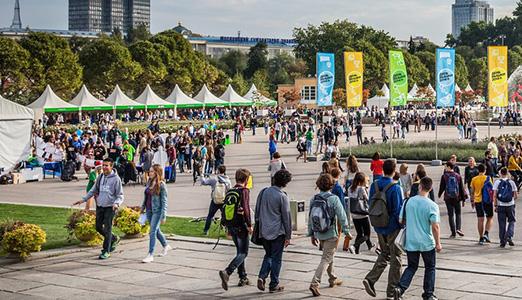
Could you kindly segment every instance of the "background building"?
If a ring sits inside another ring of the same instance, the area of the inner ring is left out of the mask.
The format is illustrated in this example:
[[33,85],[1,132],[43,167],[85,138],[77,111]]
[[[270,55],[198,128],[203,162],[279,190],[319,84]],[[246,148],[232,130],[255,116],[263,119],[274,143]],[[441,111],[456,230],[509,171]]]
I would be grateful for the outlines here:
[[[316,92],[317,78],[313,77],[309,77],[305,78],[296,78],[293,84],[279,84],[277,89],[278,105],[285,108],[290,107],[304,106],[309,107],[316,107]],[[296,99],[288,99],[284,96],[288,94],[293,97],[296,96]]]
[[477,22],[484,21],[490,23],[494,23],[494,10],[486,1],[468,0],[456,0],[455,4],[452,5],[452,34],[456,39],[460,34],[462,28],[468,25],[472,22]]

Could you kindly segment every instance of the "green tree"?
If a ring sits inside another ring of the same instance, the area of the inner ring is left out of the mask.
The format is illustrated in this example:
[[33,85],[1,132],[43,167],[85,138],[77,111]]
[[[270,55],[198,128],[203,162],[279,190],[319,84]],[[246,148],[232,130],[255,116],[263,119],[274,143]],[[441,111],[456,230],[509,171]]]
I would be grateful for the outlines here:
[[456,54],[455,76],[456,82],[461,88],[465,88],[468,84],[468,70],[464,59],[460,54]]
[[417,56],[413,55],[406,51],[403,51],[404,58],[407,70],[408,76],[408,88],[411,89],[415,83],[421,86],[427,86],[430,81],[430,74],[428,69],[421,61]]
[[[484,90],[486,87],[488,78],[488,74],[487,59],[484,57],[480,58],[477,58],[470,61],[468,65],[469,77],[470,84],[472,88],[476,90],[479,89]],[[461,88],[465,88],[465,86],[461,86]]]
[[264,42],[258,42],[255,46],[251,47],[248,56],[247,68],[246,68],[244,73],[246,78],[252,78],[255,72],[259,70],[266,70],[268,66],[268,55],[267,44]]
[[264,95],[269,95],[269,80],[267,71],[265,69],[261,69],[257,71],[256,71],[252,77],[251,82],[251,83],[255,85],[260,93]]
[[434,53],[435,52],[424,51],[419,52],[415,53],[415,55],[428,70],[430,77],[429,84],[430,82],[433,86],[435,83],[436,75],[436,57]]
[[410,54],[414,54],[416,52],[416,48],[417,48],[412,36],[410,36],[410,39],[408,43],[408,51]]
[[28,99],[24,97],[27,92],[30,83],[25,75],[29,66],[29,52],[20,46],[15,40],[7,38],[0,37],[0,95],[3,95],[11,100],[19,102],[27,105]]
[[382,84],[389,81],[389,63],[386,55],[367,41],[359,41],[354,45],[354,50],[363,52],[364,71],[363,78],[363,86],[371,91],[375,94],[382,86]]
[[125,37],[125,42],[129,45],[139,41],[144,41],[150,39],[152,35],[151,34],[145,24],[139,24],[138,26],[134,28],[130,28],[126,36]]
[[160,45],[155,45],[148,41],[138,41],[129,47],[132,59],[140,64],[143,71],[137,78],[136,82],[140,84],[135,84],[135,94],[139,93],[147,83],[154,87],[162,82],[162,81],[167,75],[167,69],[163,62],[160,50],[159,49],[163,47],[165,51],[169,51],[164,46]]
[[135,86],[135,81],[142,72],[142,68],[138,63],[134,62],[128,48],[113,39],[107,38],[101,38],[84,47],[80,53],[80,61],[84,67],[84,81],[93,91],[107,95],[113,90],[115,85],[118,83],[123,90],[133,90]]
[[519,52],[512,50],[508,50],[508,76],[510,76],[521,64],[522,66],[522,56]]
[[81,50],[84,47],[89,44],[92,40],[88,38],[80,37],[75,35],[69,39],[69,45],[74,54],[78,54]]
[[231,80],[231,84],[235,91],[242,96],[246,94],[247,93],[249,88],[248,83],[244,78],[242,74],[240,73],[238,73],[234,75]]
[[248,60],[247,55],[242,52],[238,50],[231,50],[222,56],[218,61],[223,71],[229,75],[229,76],[233,76],[237,74],[243,74],[243,73],[247,67]]

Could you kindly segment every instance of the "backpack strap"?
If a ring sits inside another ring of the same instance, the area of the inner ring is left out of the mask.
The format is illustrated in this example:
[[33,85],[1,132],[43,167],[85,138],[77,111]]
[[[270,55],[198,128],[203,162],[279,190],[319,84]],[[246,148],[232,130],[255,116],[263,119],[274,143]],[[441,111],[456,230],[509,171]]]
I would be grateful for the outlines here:
[[385,194],[388,190],[390,188],[394,185],[398,183],[394,181],[393,181],[387,185],[383,190],[383,191]]

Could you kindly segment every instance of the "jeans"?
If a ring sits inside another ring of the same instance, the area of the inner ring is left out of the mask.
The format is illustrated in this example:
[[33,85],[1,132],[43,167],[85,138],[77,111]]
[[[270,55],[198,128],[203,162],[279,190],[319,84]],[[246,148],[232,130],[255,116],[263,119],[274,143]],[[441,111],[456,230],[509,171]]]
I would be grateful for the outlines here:
[[456,234],[456,230],[461,230],[461,202],[459,201],[455,203],[449,203],[452,201],[447,201],[446,204],[447,209],[448,213],[449,224],[451,232],[451,233],[454,237]]
[[398,286],[403,293],[408,289],[416,272],[418,268],[419,263],[419,259],[421,255],[424,263],[425,270],[423,287],[424,291],[422,295],[423,299],[427,299],[433,295],[435,287],[436,257],[436,252],[434,248],[433,250],[424,252],[413,252],[407,251],[408,266],[400,279]]
[[182,153],[180,153],[177,158],[178,160],[178,164],[180,171],[180,173],[183,173],[184,171],[184,154]]
[[321,137],[317,139],[316,152],[317,153],[322,153],[324,144],[324,139]]
[[217,211],[222,211],[222,205],[219,205],[215,204],[213,200],[211,200],[209,208],[208,213],[205,224],[204,231],[205,232],[207,232],[210,228],[212,220],[214,217]]
[[165,237],[161,231],[160,226],[162,220],[161,219],[161,213],[153,213],[152,210],[147,210],[147,219],[150,225],[149,240],[149,251],[148,253],[152,255],[154,252],[154,250],[156,242],[156,238],[158,239],[163,247],[167,247],[167,242]]
[[213,170],[214,162],[211,160],[206,160],[204,170],[204,174],[211,174]]
[[364,144],[363,143],[363,141],[362,134],[357,134],[357,139],[358,145]]
[[329,281],[333,281],[338,278],[334,273],[334,268],[333,264],[335,252],[338,244],[338,237],[334,237],[327,240],[320,241],[322,245],[323,251],[322,255],[321,260],[314,274],[311,284],[313,286],[318,286],[321,282],[321,277],[325,270],[326,270],[329,277]]
[[248,255],[249,243],[249,238],[248,231],[244,228],[229,227],[228,230],[236,247],[236,255],[230,263],[226,269],[227,274],[230,275],[237,269],[238,273],[240,279],[244,279],[248,277],[245,268],[245,260]]
[[104,237],[103,246],[103,252],[110,252],[110,248],[112,243],[116,240],[116,236],[112,232],[113,221],[115,214],[113,207],[103,207],[97,206],[96,211],[96,223],[95,227],[97,232]]
[[270,280],[269,288],[273,289],[277,287],[279,283],[279,277],[281,266],[284,247],[285,237],[284,235],[281,235],[274,240],[263,240],[263,247],[265,252],[258,278],[266,279],[270,273]]
[[217,174],[218,167],[224,164],[224,159],[222,158],[216,158],[215,161],[215,165],[214,170]]
[[397,230],[388,235],[377,234],[378,236],[379,245],[381,252],[376,261],[371,271],[364,277],[373,285],[377,282],[387,266],[390,262],[390,269],[388,273],[387,297],[393,297],[394,293],[394,289],[397,285],[401,276],[401,257],[402,251],[396,246],[394,242],[400,230]]
[[[497,210],[497,214],[499,226],[499,235],[500,243],[505,245],[507,241],[513,237],[514,233],[515,221],[516,223],[515,214],[515,204],[510,206],[498,206]],[[506,228],[506,220],[507,222],[507,231]]]
[[355,219],[354,217],[353,221],[356,231],[357,235],[354,244],[354,246],[357,252],[361,244],[366,243],[369,249],[371,248],[372,244],[370,240],[371,229],[370,226],[369,219],[370,218],[366,217],[362,219]]
[[312,155],[312,141],[308,140],[307,139],[306,144],[307,154],[310,155]]
[[253,125],[252,128],[252,132],[254,137],[256,134],[256,126]]

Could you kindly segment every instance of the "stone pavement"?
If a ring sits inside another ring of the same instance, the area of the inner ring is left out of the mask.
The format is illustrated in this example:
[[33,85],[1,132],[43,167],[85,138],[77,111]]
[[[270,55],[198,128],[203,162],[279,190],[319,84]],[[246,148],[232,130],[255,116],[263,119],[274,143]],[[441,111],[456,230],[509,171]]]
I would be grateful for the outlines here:
[[[236,274],[231,276],[229,291],[222,291],[218,274],[234,256],[235,250],[228,240],[222,241],[216,249],[211,250],[215,241],[177,237],[169,243],[178,247],[165,257],[156,257],[154,263],[144,264],[140,261],[146,255],[148,239],[124,241],[110,259],[103,261],[97,259],[99,248],[85,248],[78,252],[71,251],[67,254],[32,260],[26,263],[8,264],[6,260],[0,260],[0,299],[214,299],[219,298],[242,299],[293,299],[312,298],[307,288],[320,259],[320,252],[309,244],[308,237],[296,236],[284,254],[280,283],[285,286],[285,292],[278,294],[262,293],[253,285],[240,288],[236,286],[238,279]],[[443,251],[438,257],[437,266],[436,295],[441,299],[497,300],[522,298],[522,248],[497,249],[498,244],[477,248],[475,243],[462,240],[443,240]],[[321,287],[322,299],[375,299],[368,296],[362,286],[361,281],[369,270],[376,256],[368,251],[362,251],[359,256],[338,251],[335,260],[335,272],[344,282],[341,287],[328,288],[326,273]],[[246,267],[250,279],[254,284],[264,251],[257,246],[250,249]],[[419,299],[422,292],[423,269],[420,268],[405,299]],[[379,299],[385,299],[386,277],[385,272],[376,286]]]

